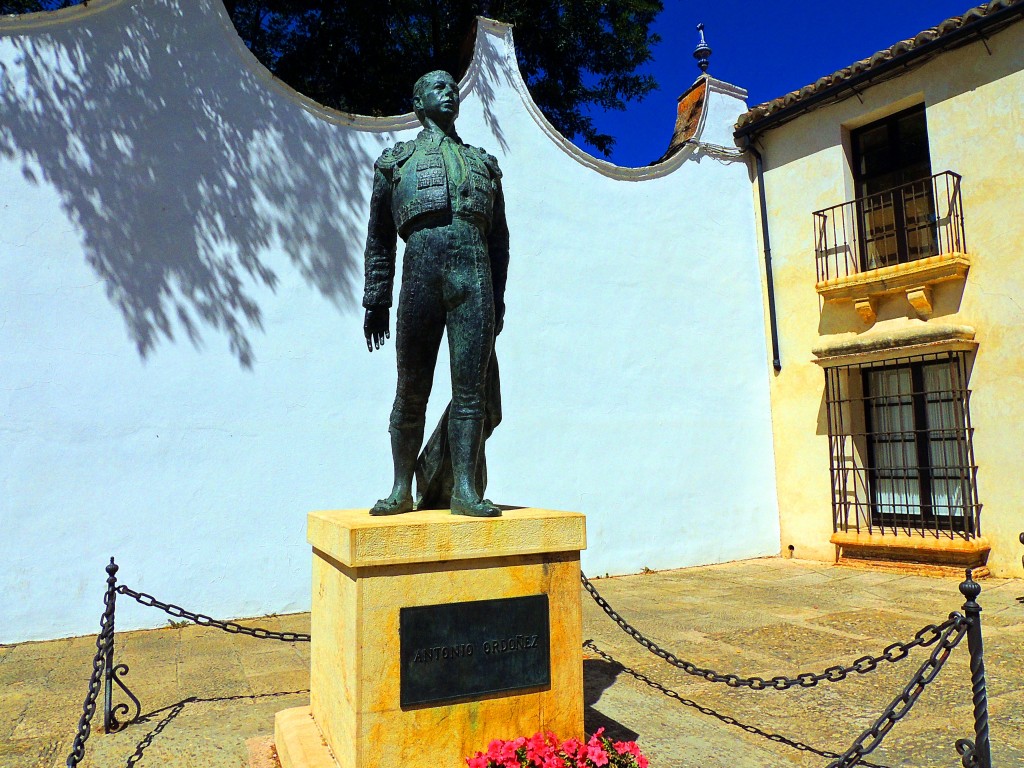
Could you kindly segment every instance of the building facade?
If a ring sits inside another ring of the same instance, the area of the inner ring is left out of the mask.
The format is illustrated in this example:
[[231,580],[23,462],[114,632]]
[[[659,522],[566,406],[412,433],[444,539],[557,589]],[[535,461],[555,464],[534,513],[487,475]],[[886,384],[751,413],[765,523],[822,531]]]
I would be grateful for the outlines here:
[[1002,0],[981,6],[789,95],[751,109],[739,120],[735,137],[761,159],[754,189],[760,248],[770,263],[764,274],[766,326],[775,339],[775,370],[770,382],[782,549],[799,557],[942,573],[969,566],[1000,576],[1021,576],[1019,533],[1024,529],[1024,491],[1019,460],[1024,453],[1024,280],[1020,268],[1024,226],[1024,2]]

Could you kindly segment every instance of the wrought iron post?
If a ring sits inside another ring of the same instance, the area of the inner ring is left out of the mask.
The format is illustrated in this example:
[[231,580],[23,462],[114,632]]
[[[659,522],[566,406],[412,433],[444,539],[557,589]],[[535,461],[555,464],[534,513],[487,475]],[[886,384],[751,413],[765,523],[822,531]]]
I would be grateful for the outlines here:
[[114,658],[114,631],[117,572],[119,568],[112,556],[110,562],[105,568],[108,577],[106,593],[104,598],[106,621],[106,629],[108,636],[104,657],[104,700],[103,715],[104,733],[111,733],[115,728],[112,714],[113,702]]
[[982,608],[977,601],[982,586],[973,580],[972,569],[966,569],[966,579],[959,587],[961,593],[966,599],[963,610],[969,622],[967,637],[970,660],[972,695],[974,710],[975,740],[961,739],[956,742],[957,752],[961,755],[963,768],[992,768],[986,683],[985,678],[981,617]]

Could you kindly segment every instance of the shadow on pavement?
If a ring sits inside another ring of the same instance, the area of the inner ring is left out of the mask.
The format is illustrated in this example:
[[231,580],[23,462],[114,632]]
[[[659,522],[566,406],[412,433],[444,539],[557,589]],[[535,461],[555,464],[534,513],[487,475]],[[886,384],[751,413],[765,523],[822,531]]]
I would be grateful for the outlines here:
[[605,728],[605,735],[615,741],[636,741],[640,735],[597,710],[593,707],[600,699],[602,693],[614,683],[618,675],[624,668],[616,662],[599,659],[585,659],[583,663],[584,671],[584,726],[586,733],[590,734],[601,728]]
[[188,704],[221,702],[241,700],[253,700],[307,693],[309,689],[291,691],[203,698],[192,696],[175,703],[142,715],[133,724],[140,724],[150,722],[162,713],[166,713],[153,729],[146,734],[137,744],[134,752],[126,761],[125,768],[134,768],[144,756],[145,751],[168,725],[182,713]]
[[[695,709],[701,713],[715,718],[721,722],[740,729],[747,733],[764,738],[772,742],[784,745],[799,751],[813,754],[826,758],[834,759],[841,756],[837,753],[821,749],[782,735],[768,732],[691,700],[683,697],[675,691],[653,680],[640,672],[625,666],[616,661],[608,654],[590,642],[587,648],[603,657],[598,660],[588,660],[584,661],[585,697],[588,707],[585,714],[585,720],[591,712],[589,705],[591,700],[587,693],[588,682],[587,677],[589,664],[600,664],[612,671],[609,681],[601,687],[598,693],[611,685],[619,672],[624,672],[640,682],[685,706]],[[889,768],[886,766],[872,763],[863,759],[857,764],[870,768]],[[588,720],[586,727],[587,731],[591,732],[591,724]],[[609,721],[619,728],[624,728],[620,724]],[[630,740],[635,740],[638,736],[635,732]],[[634,733],[627,728],[623,730],[628,733]],[[597,726],[605,724],[597,722]]]

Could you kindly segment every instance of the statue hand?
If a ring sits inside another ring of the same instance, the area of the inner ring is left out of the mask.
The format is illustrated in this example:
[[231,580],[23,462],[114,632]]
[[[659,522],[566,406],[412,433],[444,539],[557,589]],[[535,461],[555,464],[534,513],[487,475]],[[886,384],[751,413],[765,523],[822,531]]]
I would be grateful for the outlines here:
[[385,340],[390,337],[389,307],[370,307],[365,310],[364,323],[364,334],[368,350],[371,352],[384,346]]
[[495,324],[495,336],[499,335],[503,329],[504,321],[505,308],[503,305],[499,307],[496,307]]

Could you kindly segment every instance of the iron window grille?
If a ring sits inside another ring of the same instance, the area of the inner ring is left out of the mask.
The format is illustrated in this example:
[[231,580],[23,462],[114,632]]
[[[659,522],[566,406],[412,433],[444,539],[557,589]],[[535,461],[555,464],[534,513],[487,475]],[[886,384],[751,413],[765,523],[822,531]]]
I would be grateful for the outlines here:
[[813,213],[816,268],[818,282],[937,255],[965,251],[965,243],[961,192],[961,176],[951,171],[941,173],[821,210]]
[[830,453],[834,531],[891,535],[929,535],[938,538],[973,538],[980,535],[981,527],[969,405],[966,356],[959,352],[947,352],[876,362],[826,368],[826,405]]

